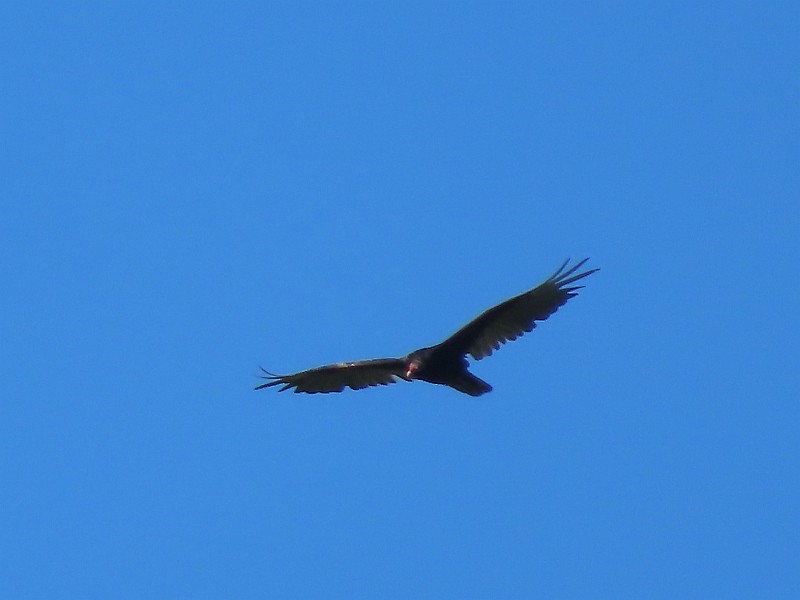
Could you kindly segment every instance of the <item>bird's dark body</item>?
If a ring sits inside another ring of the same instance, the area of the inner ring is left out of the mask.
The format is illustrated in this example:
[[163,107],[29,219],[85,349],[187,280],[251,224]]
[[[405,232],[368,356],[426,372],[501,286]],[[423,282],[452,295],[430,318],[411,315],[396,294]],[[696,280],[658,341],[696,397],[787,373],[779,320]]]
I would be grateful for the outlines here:
[[465,357],[442,350],[441,345],[424,348],[411,353],[406,357],[407,365],[419,364],[414,373],[414,378],[431,383],[449,386],[473,396],[479,396],[492,390],[491,386],[468,371],[469,363]]
[[286,375],[275,375],[265,371],[267,382],[255,387],[259,389],[281,385],[280,392],[294,387],[294,392],[316,393],[339,392],[345,388],[360,389],[370,386],[385,385],[402,380],[410,381],[416,379],[436,384],[445,385],[472,396],[479,396],[492,390],[490,385],[469,372],[466,355],[478,361],[490,355],[504,343],[514,340],[535,328],[537,321],[545,320],[575,295],[582,286],[567,286],[590,275],[599,269],[574,274],[589,259],[585,259],[567,269],[567,262],[552,276],[535,288],[490,308],[439,344],[414,351],[402,358],[388,358],[333,364]]

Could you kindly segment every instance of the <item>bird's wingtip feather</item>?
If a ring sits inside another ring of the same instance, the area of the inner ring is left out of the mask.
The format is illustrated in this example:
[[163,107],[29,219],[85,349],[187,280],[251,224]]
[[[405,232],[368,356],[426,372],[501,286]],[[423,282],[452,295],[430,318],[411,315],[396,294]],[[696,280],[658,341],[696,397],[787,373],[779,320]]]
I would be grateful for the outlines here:
[[[256,386],[253,390],[258,390],[286,383],[282,380],[282,376],[273,373],[268,371],[259,365],[260,370],[267,375],[260,376],[261,378],[267,380],[267,381]],[[283,391],[284,388],[279,391]],[[291,385],[289,383],[289,388]]]

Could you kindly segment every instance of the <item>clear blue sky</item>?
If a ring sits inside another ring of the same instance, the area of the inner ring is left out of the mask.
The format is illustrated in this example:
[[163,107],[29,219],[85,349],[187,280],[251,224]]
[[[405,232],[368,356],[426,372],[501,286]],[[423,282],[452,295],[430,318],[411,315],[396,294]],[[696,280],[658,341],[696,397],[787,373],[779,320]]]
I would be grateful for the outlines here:
[[[6,8],[0,26],[2,88],[0,366],[3,387],[0,424],[0,595],[4,598],[665,598],[800,598],[800,430],[797,309],[800,304],[800,9],[795,2],[570,3],[20,2]],[[496,389],[479,400],[419,382],[321,397],[253,390],[260,365],[282,373],[342,360],[398,355],[439,341],[482,310],[543,280],[568,256],[602,268],[575,300],[534,332],[472,368]]]

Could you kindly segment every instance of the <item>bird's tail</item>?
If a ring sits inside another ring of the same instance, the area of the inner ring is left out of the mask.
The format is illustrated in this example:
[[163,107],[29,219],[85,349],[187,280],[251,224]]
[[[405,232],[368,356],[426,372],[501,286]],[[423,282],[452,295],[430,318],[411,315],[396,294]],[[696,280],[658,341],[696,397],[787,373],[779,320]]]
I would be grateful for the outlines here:
[[463,371],[458,377],[448,382],[449,385],[459,391],[476,397],[491,391],[493,387],[468,371]]

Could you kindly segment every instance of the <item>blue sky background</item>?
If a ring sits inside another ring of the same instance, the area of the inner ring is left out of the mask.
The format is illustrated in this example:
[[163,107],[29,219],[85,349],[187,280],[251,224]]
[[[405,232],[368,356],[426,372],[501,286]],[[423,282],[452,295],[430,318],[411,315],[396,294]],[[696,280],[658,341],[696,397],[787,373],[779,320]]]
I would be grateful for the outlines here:
[[[800,598],[800,468],[798,346],[800,187],[800,10],[794,2],[530,3],[24,2],[5,7],[0,24],[2,86],[0,364],[3,386],[0,425],[0,596],[13,598]],[[260,365],[282,373],[342,360],[398,355],[439,341],[485,308],[542,281],[567,257],[586,257],[601,268],[578,298],[533,333],[472,368],[496,389],[479,400],[419,382],[322,397],[253,391]]]

